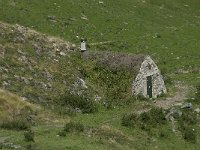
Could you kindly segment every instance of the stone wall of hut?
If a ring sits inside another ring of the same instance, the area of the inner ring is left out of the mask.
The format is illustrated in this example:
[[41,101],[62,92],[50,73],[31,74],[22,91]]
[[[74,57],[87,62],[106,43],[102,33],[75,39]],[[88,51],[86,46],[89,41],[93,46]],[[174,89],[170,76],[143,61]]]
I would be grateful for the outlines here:
[[144,59],[144,60],[142,64],[138,74],[133,82],[132,91],[132,93],[136,95],[141,94],[145,97],[148,97],[147,90],[147,77],[150,76],[152,77],[152,98],[156,98],[163,93],[167,93],[166,86],[165,86],[163,78],[157,66],[152,59],[148,56]]

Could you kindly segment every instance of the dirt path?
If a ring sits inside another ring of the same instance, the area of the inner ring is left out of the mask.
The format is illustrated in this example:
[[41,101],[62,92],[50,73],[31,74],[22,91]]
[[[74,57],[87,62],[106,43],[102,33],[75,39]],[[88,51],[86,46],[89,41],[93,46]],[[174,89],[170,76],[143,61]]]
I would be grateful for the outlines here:
[[175,96],[166,98],[166,99],[156,101],[154,104],[155,106],[160,107],[166,109],[167,109],[175,105],[179,105],[180,103],[184,102],[185,99],[187,99],[187,94],[188,96],[190,89],[191,91],[190,87],[184,85],[178,84],[176,86],[176,91],[177,89]]

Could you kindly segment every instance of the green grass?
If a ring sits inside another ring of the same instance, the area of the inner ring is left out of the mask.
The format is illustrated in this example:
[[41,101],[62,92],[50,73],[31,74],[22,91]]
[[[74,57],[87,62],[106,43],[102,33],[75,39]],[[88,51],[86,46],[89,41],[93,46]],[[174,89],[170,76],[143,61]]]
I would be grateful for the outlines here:
[[[91,89],[90,93],[102,96],[103,100],[107,98],[120,101],[122,106],[117,106],[110,109],[100,107],[98,112],[90,114],[77,114],[71,117],[71,120],[82,123],[87,129],[82,133],[70,133],[63,137],[56,136],[63,128],[64,122],[70,119],[67,115],[58,116],[46,114],[41,111],[41,121],[31,128],[35,133],[35,141],[34,145],[40,149],[71,149],[75,150],[82,149],[146,149],[150,150],[159,149],[198,149],[200,145],[200,135],[197,131],[197,143],[194,144],[184,141],[182,137],[173,133],[170,124],[164,125],[162,127],[145,131],[139,128],[126,128],[121,125],[121,118],[125,114],[144,109],[151,108],[151,102],[139,102],[134,99],[130,103],[125,104],[124,98],[128,92],[121,92],[122,84],[126,87],[131,77],[127,75],[127,79],[121,80],[122,73],[119,72],[116,76],[111,73],[104,72],[107,70],[96,72],[93,70],[95,66],[89,62],[82,64],[82,60],[78,57],[68,53],[63,57],[56,56],[51,58],[48,53],[55,49],[52,44],[45,35],[60,37],[55,40],[60,46],[60,38],[79,45],[81,37],[86,38],[90,46],[89,50],[100,50],[125,52],[137,54],[139,53],[151,55],[158,65],[164,75],[174,83],[173,81],[180,81],[185,84],[194,86],[199,85],[200,81],[199,70],[200,72],[200,41],[200,0],[135,0],[106,0],[101,5],[99,1],[85,0],[47,0],[41,1],[37,0],[33,1],[22,0],[18,1],[10,0],[0,0],[0,21],[12,24],[18,24],[29,27],[46,35],[38,33],[27,35],[29,38],[23,43],[18,42],[14,44],[13,40],[17,33],[10,31],[16,27],[7,24],[6,29],[0,22],[0,36],[5,38],[0,38],[0,51],[2,47],[6,50],[5,59],[0,59],[0,71],[1,75],[0,79],[1,87],[3,87],[3,81],[9,82],[10,86],[4,88],[25,97],[35,102],[46,105],[50,108],[54,110],[54,102],[59,102],[58,100],[75,81],[80,72],[79,71],[85,67],[90,76],[84,78]],[[24,148],[31,143],[24,142],[23,131],[19,131],[0,129],[0,137],[10,137],[9,141],[15,144],[19,144]],[[20,55],[16,50],[21,50],[31,63],[27,63],[19,60]],[[39,57],[35,52],[34,44],[38,44],[44,51]],[[28,78],[34,78],[27,83],[23,81],[16,79],[16,76]],[[48,81],[45,75],[45,68],[55,79]],[[52,89],[43,89],[42,82],[52,84]],[[87,133],[89,129],[93,130],[97,129],[97,133],[90,137]],[[0,117],[8,115],[0,106]],[[114,87],[109,89],[106,86],[108,82],[114,83]],[[113,77],[113,81],[104,79],[107,75]],[[111,41],[111,43],[103,44],[93,44],[100,42]],[[8,101],[13,109],[16,102]],[[171,85],[169,85],[170,96],[173,91]],[[106,92],[110,94],[110,91],[114,91],[109,95],[106,96]],[[53,61],[54,58],[58,60],[58,63]],[[196,103],[195,108],[200,106]],[[47,122],[43,123],[46,118]],[[113,93],[116,93],[115,98]]]
[[[46,0],[41,3],[40,1],[29,1],[23,0],[15,2],[11,0],[1,0],[0,5],[1,11],[0,16],[0,20],[10,23],[16,23],[36,29],[38,31],[52,35],[61,37],[73,43],[79,44],[80,38],[83,37],[87,38],[89,43],[93,43],[105,41],[116,41],[112,44],[95,46],[91,46],[90,50],[103,50],[124,51],[132,53],[142,53],[151,55],[158,63],[161,69],[166,69],[167,73],[171,73],[181,68],[185,70],[191,69],[195,67],[199,68],[199,51],[200,45],[198,41],[200,37],[199,31],[200,17],[199,18],[200,2],[197,0],[174,0],[163,1],[155,0],[147,0],[144,2],[140,0],[124,0],[126,1],[116,0],[104,1],[104,4],[99,4],[98,1],[79,0],[75,1],[70,0],[62,1]],[[54,16],[56,21],[51,21],[48,16]],[[87,16],[88,20],[81,19],[82,16]],[[181,59],[177,59],[178,56]]]
[[[71,46],[70,44],[57,38],[48,37],[46,36],[31,30],[27,31],[20,27],[14,26],[0,22],[0,29],[2,34],[2,38],[0,40],[0,45],[5,51],[4,58],[0,60],[1,68],[1,76],[0,80],[2,87],[11,91],[19,95],[37,103],[47,105],[45,101],[47,98],[49,103],[54,101],[61,94],[76,80],[77,76],[77,72],[76,64],[73,59],[70,58],[69,54],[66,56],[62,56],[55,51],[58,49],[65,53],[71,53],[67,52]],[[7,83],[7,85],[3,85],[3,81]],[[21,29],[23,31],[18,31]],[[39,51],[38,53],[35,51]],[[65,82],[65,84],[62,83]],[[40,93],[40,95],[37,94]]]
[[[85,131],[80,133],[74,132],[67,133],[65,137],[61,137],[57,136],[60,131],[63,130],[64,125],[59,124],[37,125],[32,127],[32,131],[34,132],[34,137],[35,143],[32,144],[36,145],[39,149],[75,149],[79,150],[84,149],[120,149],[140,149],[144,150],[149,149],[184,149],[198,149],[199,145],[199,140],[200,136],[199,133],[197,134],[198,138],[197,143],[193,144],[189,142],[184,141],[181,137],[173,133],[170,125],[164,125],[160,128],[155,128],[150,131],[152,132],[147,132],[138,128],[129,128],[121,126],[121,119],[124,113],[131,112],[135,107],[135,109],[139,106],[136,104],[129,107],[124,108],[120,107],[113,110],[103,110],[98,113],[94,114],[82,115],[78,115],[72,118],[72,120],[82,123],[85,127]],[[29,143],[24,140],[23,131],[6,130],[0,129],[0,137],[10,137],[8,142],[21,145],[24,149]]]
[[[11,121],[17,117],[17,113],[20,113],[24,111],[24,113],[31,111],[37,111],[35,110],[40,109],[35,106],[27,102],[22,100],[22,98],[7,91],[3,90],[0,89],[0,121],[0,126],[2,123],[2,121]],[[26,115],[25,113],[24,115]]]

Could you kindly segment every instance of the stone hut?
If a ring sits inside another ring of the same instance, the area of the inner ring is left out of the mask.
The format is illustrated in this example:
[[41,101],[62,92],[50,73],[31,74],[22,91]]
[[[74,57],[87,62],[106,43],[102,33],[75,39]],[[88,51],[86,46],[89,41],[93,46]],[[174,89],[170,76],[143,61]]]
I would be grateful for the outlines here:
[[123,53],[117,53],[101,51],[102,52],[96,52],[86,51],[82,53],[82,57],[87,59],[94,60],[103,65],[112,69],[130,69],[134,71],[136,75],[134,80],[133,80],[132,87],[132,94],[135,95],[141,94],[145,97],[150,98],[156,98],[163,93],[167,92],[165,84],[162,76],[157,66],[150,56],[140,55],[134,55]]
[[151,98],[156,98],[163,93],[167,93],[166,87],[162,76],[160,72],[160,71],[155,63],[151,58],[150,56],[146,56],[141,64],[141,66],[137,75],[134,81],[133,80],[132,93],[136,95],[139,94],[141,94],[146,97]]

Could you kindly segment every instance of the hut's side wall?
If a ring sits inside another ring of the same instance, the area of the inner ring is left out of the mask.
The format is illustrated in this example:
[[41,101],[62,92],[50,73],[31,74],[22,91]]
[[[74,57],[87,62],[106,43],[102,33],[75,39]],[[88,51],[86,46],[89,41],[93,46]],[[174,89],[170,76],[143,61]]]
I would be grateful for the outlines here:
[[148,56],[147,56],[144,61],[141,65],[141,67],[139,71],[139,73],[136,77],[135,81],[133,82],[132,93],[136,95],[141,94],[146,97],[148,97],[147,92],[147,78],[148,76],[152,76],[152,97],[155,98],[159,95],[167,92],[166,89],[163,79],[163,78],[157,66],[152,59]]

